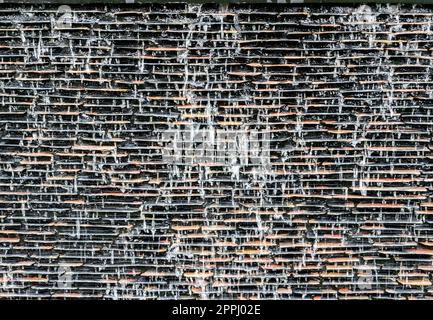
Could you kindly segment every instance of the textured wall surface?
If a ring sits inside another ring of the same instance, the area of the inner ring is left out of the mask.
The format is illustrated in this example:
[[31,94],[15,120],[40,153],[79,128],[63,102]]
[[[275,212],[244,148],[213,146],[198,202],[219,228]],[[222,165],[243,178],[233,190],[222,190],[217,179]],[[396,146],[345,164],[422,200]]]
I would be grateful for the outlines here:
[[0,298],[133,298],[140,299],[197,298],[327,299],[428,298],[433,296],[432,110],[433,8],[417,6],[339,7],[264,5],[193,6],[184,4],[119,6],[79,6],[7,5],[0,5]]

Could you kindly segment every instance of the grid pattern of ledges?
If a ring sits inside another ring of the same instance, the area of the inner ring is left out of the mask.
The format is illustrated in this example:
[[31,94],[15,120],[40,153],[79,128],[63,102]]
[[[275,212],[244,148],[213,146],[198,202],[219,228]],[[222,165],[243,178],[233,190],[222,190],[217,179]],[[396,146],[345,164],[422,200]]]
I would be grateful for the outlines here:
[[[217,298],[309,299],[428,298],[433,296],[432,143],[433,116],[432,93],[433,7],[335,7],[272,5],[191,6],[183,4],[131,6],[85,6],[1,5],[0,17],[0,298]],[[194,150],[217,148],[208,141],[190,144],[192,152],[180,149],[163,133],[168,132],[234,132],[234,147],[198,162]],[[266,166],[241,159],[251,142],[238,132],[260,131],[261,159],[270,160]]]

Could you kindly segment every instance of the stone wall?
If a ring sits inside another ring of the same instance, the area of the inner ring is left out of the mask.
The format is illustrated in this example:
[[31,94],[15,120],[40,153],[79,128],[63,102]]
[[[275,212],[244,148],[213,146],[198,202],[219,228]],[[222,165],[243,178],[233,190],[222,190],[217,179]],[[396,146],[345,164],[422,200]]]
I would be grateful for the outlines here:
[[206,299],[210,298],[319,299],[428,298],[432,296],[433,245],[432,154],[433,105],[432,96],[433,6],[347,6],[335,7],[252,4],[198,5],[178,4],[105,5],[0,5],[0,297],[7,298]]

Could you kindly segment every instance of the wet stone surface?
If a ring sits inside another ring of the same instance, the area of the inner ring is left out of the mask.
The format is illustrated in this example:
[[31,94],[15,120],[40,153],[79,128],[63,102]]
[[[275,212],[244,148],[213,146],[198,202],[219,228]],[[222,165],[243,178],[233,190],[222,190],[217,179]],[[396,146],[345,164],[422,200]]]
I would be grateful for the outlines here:
[[433,245],[432,208],[432,136],[433,122],[432,89],[433,7],[381,6],[331,7],[245,4],[219,5],[159,4],[127,6],[103,5],[70,6],[10,5],[0,5],[0,298],[81,298],[132,299],[205,298],[317,299],[428,298],[432,296]]

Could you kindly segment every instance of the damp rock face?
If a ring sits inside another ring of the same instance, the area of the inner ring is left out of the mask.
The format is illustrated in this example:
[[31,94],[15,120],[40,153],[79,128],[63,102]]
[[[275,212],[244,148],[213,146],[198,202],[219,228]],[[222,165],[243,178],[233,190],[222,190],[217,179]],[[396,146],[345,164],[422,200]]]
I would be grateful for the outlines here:
[[82,6],[2,5],[0,14],[0,297],[5,298],[204,299],[314,299],[431,298],[433,261],[432,140],[433,119],[432,90],[433,8],[419,6],[335,7],[245,4],[191,6],[184,4],[118,6],[112,5]]

